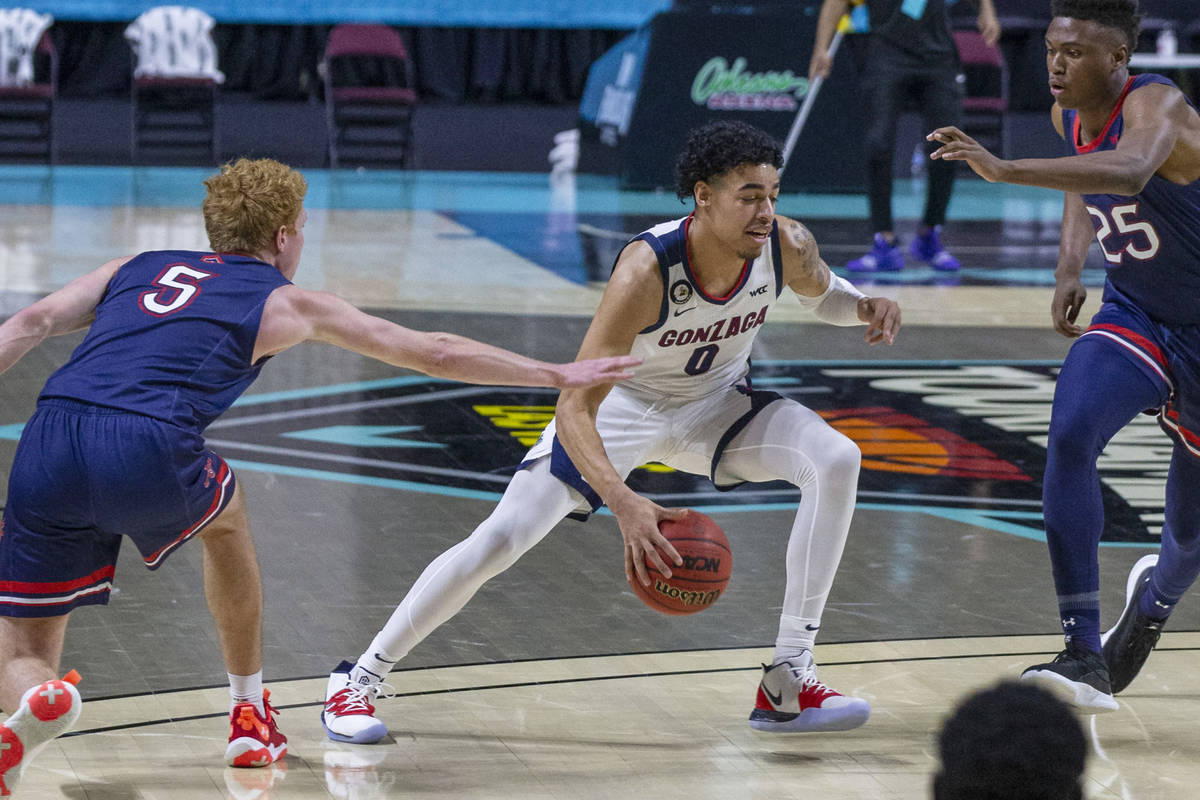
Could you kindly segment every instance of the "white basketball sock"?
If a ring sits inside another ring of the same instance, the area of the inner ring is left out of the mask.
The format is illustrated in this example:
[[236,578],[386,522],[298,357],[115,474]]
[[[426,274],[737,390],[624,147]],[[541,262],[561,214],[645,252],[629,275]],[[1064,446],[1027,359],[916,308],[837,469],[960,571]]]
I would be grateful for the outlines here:
[[396,662],[385,658],[373,647],[358,658],[356,664],[349,674],[351,682],[358,684],[377,683],[383,681]]
[[260,715],[265,717],[266,713],[263,703],[262,670],[253,674],[244,676],[227,673],[231,695],[230,712],[238,703],[254,703]]
[[784,660],[791,660],[803,652],[814,648],[815,638],[820,626],[820,620],[798,617],[785,614],[781,616],[778,636],[775,643],[774,664]]

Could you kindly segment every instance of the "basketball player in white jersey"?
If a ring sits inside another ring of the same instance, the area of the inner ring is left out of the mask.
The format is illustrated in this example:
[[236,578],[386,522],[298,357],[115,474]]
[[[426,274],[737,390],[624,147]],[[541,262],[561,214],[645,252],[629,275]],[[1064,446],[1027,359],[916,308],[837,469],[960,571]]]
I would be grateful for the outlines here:
[[755,729],[774,732],[847,730],[863,724],[871,712],[867,701],[840,694],[818,681],[811,651],[851,522],[860,463],[858,446],[798,402],[749,387],[748,358],[757,333],[783,289],[790,288],[819,319],[837,325],[867,324],[866,342],[892,344],[900,326],[900,310],[892,300],[865,296],[827,268],[810,233],[801,223],[775,215],[782,161],[779,144],[763,132],[742,123],[720,121],[692,132],[677,165],[679,196],[694,198],[694,214],[657,225],[634,239],[622,250],[578,358],[633,354],[645,359],[625,384],[562,391],[554,418],[511,482],[492,514],[467,538],[435,559],[425,570],[357,663],[342,662],[330,676],[322,722],[335,741],[369,743],[386,736],[386,726],[374,716],[373,700],[388,691],[382,680],[397,660],[462,608],[487,580],[509,567],[569,513],[588,513],[607,503],[625,539],[625,572],[649,586],[645,556],[666,576],[683,561],[658,528],[659,521],[681,517],[683,510],[662,508],[624,485],[625,476],[642,463],[656,461],[685,472],[707,475],[721,488],[748,481],[785,480],[803,492],[786,547],[786,586],[773,663],[766,666],[749,724]]

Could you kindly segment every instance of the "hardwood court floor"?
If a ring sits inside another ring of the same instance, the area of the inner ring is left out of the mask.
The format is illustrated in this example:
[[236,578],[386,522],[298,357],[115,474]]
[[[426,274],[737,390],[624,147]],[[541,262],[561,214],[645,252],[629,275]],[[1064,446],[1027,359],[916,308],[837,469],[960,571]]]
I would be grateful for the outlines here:
[[[381,703],[379,712],[393,734],[375,746],[340,745],[326,741],[315,723],[323,680],[277,682],[274,689],[291,750],[283,764],[260,770],[235,770],[218,766],[226,696],[223,688],[89,702],[77,734],[55,742],[27,773],[21,790],[30,797],[198,800],[263,798],[469,798],[581,800],[654,796],[670,800],[744,798],[925,798],[935,761],[935,738],[947,706],[946,687],[981,688],[1059,645],[1053,635],[919,640],[835,645],[823,648],[825,679],[873,702],[872,720],[862,729],[837,734],[772,736],[751,731],[744,723],[759,673],[752,663],[769,657],[769,649],[703,651],[549,660],[422,669],[392,674],[402,696]],[[1091,748],[1086,795],[1093,798],[1183,798],[1194,784],[1200,747],[1190,732],[1193,699],[1200,685],[1192,665],[1200,634],[1167,634],[1146,672],[1122,699],[1118,712],[1084,719]]]
[[[810,323],[795,303],[783,303],[762,331],[754,353],[754,380],[811,406],[858,442],[865,454],[857,510],[816,653],[825,682],[871,700],[875,711],[865,728],[840,734],[769,737],[746,726],[760,667],[773,643],[784,577],[780,562],[797,495],[786,486],[747,487],[726,495],[677,474],[642,469],[630,480],[660,503],[701,507],[727,531],[734,549],[734,580],[718,605],[694,617],[668,618],[645,609],[623,583],[618,532],[611,516],[565,523],[405,659],[391,677],[399,696],[379,704],[394,736],[377,747],[327,743],[317,718],[327,673],[339,660],[358,656],[424,565],[486,517],[529,441],[552,412],[554,393],[442,385],[324,346],[302,346],[272,361],[249,394],[208,432],[245,489],[266,585],[266,674],[292,753],[279,769],[234,772],[221,766],[228,690],[201,590],[199,547],[184,548],[153,574],[129,551],[121,557],[113,603],[73,614],[63,665],[83,672],[84,713],[79,730],[39,755],[18,795],[33,798],[231,798],[238,800],[425,798],[925,798],[938,725],[957,700],[1058,650],[1053,594],[1040,518],[1039,489],[1053,376],[1070,343],[1048,330],[1057,212],[1054,195],[962,181],[947,226],[966,266],[956,277],[920,268],[854,279],[901,301],[907,324],[894,348],[866,348],[859,331]],[[671,197],[621,192],[583,180],[570,193],[539,176],[428,173],[360,174],[311,172],[307,244],[298,283],[343,293],[359,304],[414,328],[450,330],[554,361],[574,357],[620,234],[685,212]],[[112,256],[153,248],[205,246],[198,211],[203,170],[0,169],[0,314],[6,314]],[[1185,599],[1158,651],[1115,713],[1092,720],[1088,797],[1190,799],[1194,796],[1200,609]],[[1119,614],[1127,568],[1157,545],[1167,441],[1149,420],[1138,420],[1101,460],[1110,523],[1101,552],[1103,620]],[[40,386],[80,339],[76,334],[45,343],[0,379],[0,486]],[[863,197],[783,197],[779,210],[808,222],[834,266],[859,253],[866,207]],[[901,230],[911,230],[921,195],[916,187],[897,192]],[[1089,269],[1089,313],[1098,304],[1098,269]]]

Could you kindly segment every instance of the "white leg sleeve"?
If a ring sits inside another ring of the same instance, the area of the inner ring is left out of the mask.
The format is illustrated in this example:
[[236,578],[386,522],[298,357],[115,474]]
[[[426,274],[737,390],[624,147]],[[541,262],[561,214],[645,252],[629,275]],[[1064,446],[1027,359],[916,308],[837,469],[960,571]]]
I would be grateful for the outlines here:
[[548,534],[550,530],[572,510],[579,498],[549,472],[549,458],[544,458],[528,469],[520,471],[514,476],[493,512],[469,537],[443,553],[428,565],[374,640],[368,653],[376,652],[393,661],[400,659],[437,627],[460,611],[484,583],[510,566]]
[[861,454],[854,442],[831,427],[814,412],[790,400],[772,402],[730,443],[720,462],[720,475],[751,481],[785,480],[801,489],[802,496],[788,542],[786,557],[787,580],[780,631],[780,644],[811,645],[844,548],[855,503]]

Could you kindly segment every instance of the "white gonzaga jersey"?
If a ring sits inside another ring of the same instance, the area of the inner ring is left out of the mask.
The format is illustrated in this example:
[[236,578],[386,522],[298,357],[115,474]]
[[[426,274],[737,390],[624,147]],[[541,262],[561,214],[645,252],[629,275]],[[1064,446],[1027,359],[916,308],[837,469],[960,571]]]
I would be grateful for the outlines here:
[[42,14],[26,8],[0,8],[0,86],[26,86],[34,81],[34,53],[43,35],[53,22],[51,14]]
[[135,77],[184,78],[205,78],[223,84],[226,76],[217,68],[217,52],[211,33],[215,23],[212,17],[200,9],[185,6],[165,5],[148,9],[126,28],[124,35],[136,54]]
[[659,321],[639,332],[630,353],[645,360],[635,371],[635,377],[621,385],[635,391],[687,399],[703,397],[737,383],[747,374],[751,349],[757,332],[779,297],[783,284],[778,225],[773,223],[768,245],[756,259],[747,262],[733,289],[725,297],[709,297],[700,286],[689,264],[686,237],[691,216],[658,224],[630,241],[646,241],[656,253],[664,289]]

